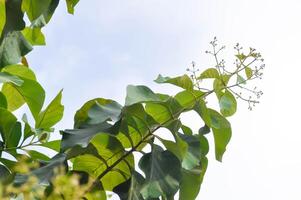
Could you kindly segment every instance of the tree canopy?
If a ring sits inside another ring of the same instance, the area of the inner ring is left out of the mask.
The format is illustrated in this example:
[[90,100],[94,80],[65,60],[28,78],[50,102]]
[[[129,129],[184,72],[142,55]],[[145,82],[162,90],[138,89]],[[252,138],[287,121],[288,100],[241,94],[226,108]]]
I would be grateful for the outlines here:
[[[235,114],[237,110],[237,99],[247,102],[251,109],[263,92],[246,87],[250,81],[261,78],[264,66],[260,53],[251,48],[245,52],[239,45],[235,46],[235,64],[232,70],[227,68],[224,61],[219,59],[219,52],[225,48],[218,46],[216,38],[210,43],[212,49],[206,52],[214,57],[216,65],[201,72],[192,64],[186,74],[175,77],[159,76],[154,81],[159,84],[172,84],[181,90],[175,94],[164,94],[156,92],[143,85],[128,85],[124,105],[111,99],[96,98],[86,102],[74,115],[74,127],[60,131],[61,139],[49,140],[54,131],[54,127],[63,117],[64,107],[61,103],[62,91],[58,92],[51,102],[45,103],[45,91],[27,62],[26,55],[37,45],[45,45],[45,38],[42,32],[43,27],[48,24],[60,0],[0,0],[0,83],[1,87],[0,96],[0,196],[4,199],[108,199],[108,191],[117,194],[121,200],[131,200],[174,199],[177,193],[180,200],[195,200],[198,194],[208,165],[209,144],[206,135],[213,134],[215,159],[221,162],[232,135],[231,125],[227,118]],[[195,132],[181,121],[181,114],[192,111],[199,115],[199,131]],[[219,106],[218,108],[210,108],[206,103],[208,95],[215,95]],[[74,14],[74,9],[79,0],[66,0],[67,10],[70,14]],[[25,114],[20,118],[13,113],[24,105],[28,106],[30,113]],[[46,148],[56,152],[55,157],[50,157],[45,150],[37,151],[30,147]],[[170,140],[163,139],[161,129],[168,129]],[[246,97],[237,90],[248,92],[250,96]],[[206,89],[204,82],[208,82],[213,86]],[[31,24],[25,23],[26,16]]]

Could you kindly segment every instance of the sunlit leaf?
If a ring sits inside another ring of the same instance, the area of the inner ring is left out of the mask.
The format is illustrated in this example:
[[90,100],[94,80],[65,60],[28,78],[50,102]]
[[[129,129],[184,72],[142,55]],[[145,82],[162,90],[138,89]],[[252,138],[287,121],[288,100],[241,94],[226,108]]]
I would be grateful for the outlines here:
[[46,109],[39,113],[39,114],[36,120],[36,128],[50,128],[53,126],[62,119],[64,110],[64,106],[61,103],[62,93],[62,89],[59,93],[51,102],[47,107]]
[[159,75],[155,81],[155,82],[160,83],[169,83],[175,85],[184,89],[191,90],[193,89],[193,83],[189,76],[185,75],[172,78],[168,77],[164,77],[160,75]]
[[208,69],[201,73],[201,74],[198,78],[198,79],[202,79],[215,78],[219,78],[220,76],[218,71],[216,71],[218,70],[214,68],[210,68]]
[[45,39],[45,37],[41,31],[41,28],[35,27],[34,28],[26,27],[22,32],[24,36],[31,45],[44,45],[46,44]]

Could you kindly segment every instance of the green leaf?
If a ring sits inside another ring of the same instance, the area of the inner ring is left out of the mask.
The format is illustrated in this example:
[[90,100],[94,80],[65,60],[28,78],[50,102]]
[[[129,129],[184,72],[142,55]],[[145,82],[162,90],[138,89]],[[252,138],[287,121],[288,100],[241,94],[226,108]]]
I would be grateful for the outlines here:
[[34,150],[25,150],[33,160],[49,161],[51,159],[46,155],[44,155],[44,154]]
[[243,76],[237,75],[237,83],[240,84],[246,84],[246,80],[242,77]]
[[[62,151],[64,151],[70,148],[78,145],[82,147],[87,147],[88,144],[92,137],[99,133],[108,134],[117,134],[114,126],[113,126],[107,123],[102,123],[97,125],[85,128],[72,130],[68,129],[63,131],[61,131],[62,137],[62,143],[61,147]],[[119,126],[117,125],[119,124],[115,125],[115,126]]]
[[41,28],[37,27],[29,28],[31,27],[26,27],[22,32],[24,36],[31,45],[44,45],[46,44],[45,39],[45,37],[41,31]]
[[28,17],[32,23],[31,26],[34,27],[42,27],[46,25],[50,20],[53,14],[59,3],[59,0],[23,0],[22,7],[22,9],[26,12]]
[[208,108],[207,107],[206,102],[202,99],[200,99],[195,105],[194,109],[208,126],[210,126],[211,122],[211,119]]
[[191,170],[188,170],[182,169],[182,177],[180,185],[179,200],[194,200],[196,199],[198,194],[199,194],[200,187],[203,181],[204,175],[206,171],[208,163],[207,159],[205,157],[202,161],[202,166],[197,167]]
[[17,64],[15,65],[11,65],[7,66],[2,69],[2,72],[6,72],[13,75],[17,76],[21,78],[24,78],[32,80],[36,80],[35,74],[34,73],[31,69],[24,65],[21,65]]
[[219,78],[220,76],[218,71],[216,71],[218,70],[214,68],[211,68],[207,69],[203,72],[201,74],[198,78],[198,79],[202,79],[215,78]]
[[12,83],[18,86],[21,86],[23,84],[23,80],[16,76],[10,74],[6,72],[0,72],[0,83]]
[[147,102],[156,101],[160,101],[160,98],[151,90],[148,87],[140,85],[136,86],[132,85],[129,85],[127,88],[127,93],[125,103],[126,107],[127,106],[137,103]]
[[1,18],[0,25],[0,37],[1,37],[4,26],[6,22],[6,13],[5,4],[5,0],[0,0],[0,20]]
[[213,133],[215,145],[215,154],[216,158],[218,161],[222,161],[222,159],[223,155],[226,150],[226,147],[229,142],[231,138],[232,131],[231,130],[231,126],[227,119],[214,110],[210,109],[209,108],[211,119],[211,126]]
[[[6,182],[7,182],[7,181],[11,175],[10,172],[7,167],[6,167],[1,164],[0,165],[0,183],[1,185]],[[0,185],[0,189],[2,189],[1,187]],[[1,195],[2,190],[0,193]]]
[[160,147],[156,145],[152,145],[152,152],[144,155],[139,162],[139,166],[145,174],[146,178],[145,182],[142,187],[141,192],[144,199],[155,198],[162,196],[173,196],[177,191],[179,187],[181,176],[181,164],[177,157],[167,150],[165,151]]
[[11,84],[10,83],[8,87],[8,84],[3,86],[2,91],[4,93],[6,97],[8,102],[8,106],[9,110],[13,111],[20,107],[23,104],[24,100],[27,104],[34,118],[37,118],[39,113],[40,112],[44,102],[45,96],[45,92],[44,90],[38,82],[23,78],[24,83],[20,86],[16,86]]
[[0,132],[3,140],[5,144],[7,143],[9,138],[11,138],[11,135],[15,127],[16,121],[17,123],[17,118],[10,112],[7,110],[3,108],[0,108]]
[[237,54],[236,56],[239,60],[243,61],[248,57],[242,53],[241,54]]
[[[144,177],[142,175],[135,171],[133,171],[132,174],[131,179],[127,180],[127,181],[122,183],[113,189],[113,192],[119,195],[120,200],[144,200],[140,192],[141,188],[145,181]],[[153,198],[151,199],[147,199],[150,200],[159,200],[159,198]]]
[[9,1],[5,1],[6,7],[5,6],[6,12],[6,19],[4,28],[3,32],[3,36],[5,36],[8,32],[17,31],[23,30],[25,26],[25,22],[23,19],[24,14],[23,13],[21,9],[21,6],[22,0],[11,0]]
[[87,123],[90,124],[98,124],[107,121],[116,121],[118,120],[121,113],[122,106],[116,102],[114,101],[104,105],[101,104],[96,101],[94,105],[90,108],[88,112],[88,116]]
[[21,124],[20,122],[16,122],[13,128],[14,129],[11,129],[10,133],[6,135],[6,147],[10,148],[15,147],[17,147],[21,138],[22,132],[21,128]]
[[46,12],[49,6],[50,6],[51,0],[23,0],[22,3],[22,10],[25,11],[28,17],[31,22],[38,18],[39,17],[45,12]]
[[176,101],[180,104],[181,107],[189,110],[190,109],[194,107],[197,102],[204,94],[203,92],[196,90],[190,91],[187,90],[180,92],[174,97]]
[[164,77],[160,75],[159,75],[155,81],[157,83],[169,83],[175,85],[184,89],[191,90],[193,90],[193,83],[189,76],[186,75],[180,76],[173,78],[168,77]]
[[7,106],[7,101],[5,96],[1,91],[0,93],[0,108],[5,108],[6,110]]
[[41,146],[46,147],[53,150],[58,152],[60,151],[61,141],[62,140],[55,140],[53,141],[52,141],[40,144],[38,145]]
[[253,74],[253,70],[249,67],[246,67],[245,70],[246,75],[247,79],[248,79],[252,78]]
[[0,47],[0,69],[8,65],[20,63],[22,56],[24,56],[32,50],[32,48],[30,44],[29,44],[21,33],[16,31],[14,32],[8,32],[2,41]]
[[226,90],[224,94],[223,94],[219,100],[219,104],[221,113],[226,117],[232,116],[236,111],[237,109],[237,103],[235,98],[232,93],[227,90]]
[[[111,136],[104,134],[98,134],[91,139],[91,144],[95,147],[97,151],[97,155],[87,154],[81,155],[75,158],[73,164],[74,170],[79,171],[84,171],[90,174],[92,177],[97,178],[99,177],[104,189],[108,191],[112,191],[114,187],[127,180],[130,179],[131,169],[134,165],[133,155],[127,155],[125,158],[125,153],[124,149],[119,141],[115,138]],[[109,166],[113,169],[111,170],[104,174],[103,174]],[[119,160],[119,158],[123,160],[119,162],[113,166],[113,164]]]
[[182,162],[182,168],[189,170],[199,165],[202,154],[202,150],[200,140],[195,136],[191,135],[186,135],[178,134],[180,139],[182,140],[187,144],[187,148],[184,154],[184,156]]
[[[74,126],[75,128],[79,128],[82,126],[90,125],[100,123],[105,121],[109,119],[114,119],[115,121],[118,117],[121,111],[121,105],[114,101],[109,99],[100,98],[96,98],[89,101],[84,104],[76,113],[74,119]],[[100,119],[97,117],[101,117]]]
[[79,1],[80,0],[66,0],[67,7],[68,13],[73,14],[74,14],[74,8],[77,4]]
[[62,153],[60,154],[58,154],[51,159],[49,161],[45,162],[45,165],[39,168],[32,171],[27,175],[16,174],[14,182],[14,184],[18,185],[22,184],[26,182],[29,176],[33,175],[37,177],[39,181],[40,184],[44,185],[48,185],[51,179],[53,178],[54,174],[54,170],[58,167],[64,165],[65,159],[66,159],[66,155]]
[[61,103],[62,93],[62,89],[58,94],[51,102],[44,111],[40,112],[36,120],[36,124],[35,127],[38,128],[42,128],[47,129],[52,127],[53,126],[62,119],[64,110],[64,106]]

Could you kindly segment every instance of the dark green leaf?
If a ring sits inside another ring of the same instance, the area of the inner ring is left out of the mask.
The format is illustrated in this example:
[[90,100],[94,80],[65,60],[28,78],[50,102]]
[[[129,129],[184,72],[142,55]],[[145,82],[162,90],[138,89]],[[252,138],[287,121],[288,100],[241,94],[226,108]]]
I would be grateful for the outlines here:
[[144,199],[155,198],[162,196],[173,196],[177,191],[179,187],[179,183],[181,178],[181,164],[177,157],[172,154],[171,152],[167,151],[163,151],[163,149],[156,145],[152,145],[152,152],[144,155],[139,162],[139,167],[142,169],[146,176],[146,180],[141,189],[141,193]]
[[6,110],[7,106],[7,101],[5,96],[0,90],[0,108],[5,108]]
[[21,124],[20,122],[16,122],[13,128],[14,129],[11,129],[10,133],[6,135],[6,146],[9,148],[13,147],[17,147],[21,138],[22,132],[21,128]]
[[[141,188],[145,181],[144,177],[140,174],[138,172],[134,171],[132,174],[131,179],[127,180],[126,182],[122,183],[113,189],[113,193],[114,192],[119,195],[120,200],[144,200],[144,199],[140,193]],[[151,199],[147,199],[150,200],[159,200],[159,198],[153,198]]]
[[21,6],[22,0],[8,0],[10,1],[5,1],[6,7],[5,6],[6,12],[6,19],[4,28],[2,36],[5,36],[6,33],[14,31],[19,31],[24,29],[25,25],[23,18],[24,15],[21,9]]
[[[68,149],[77,145],[84,147],[86,147],[93,136],[94,136],[99,133],[108,134],[108,133],[113,134],[117,134],[114,126],[111,125],[107,123],[104,123],[85,128],[80,129],[68,130],[61,131],[62,137],[62,142],[61,147],[62,151],[64,151]],[[114,125],[118,127],[118,124]]]
[[51,159],[52,160],[47,161],[47,164],[39,168],[32,171],[29,175],[25,175],[17,174],[15,177],[14,183],[17,185],[18,185],[22,184],[26,182],[29,176],[33,175],[37,177],[39,179],[39,183],[47,185],[54,175],[54,171],[56,168],[61,166],[64,165],[65,159],[66,159],[66,155],[64,154],[58,154]]
[[22,56],[24,56],[32,50],[32,48],[30,44],[29,44],[21,33],[16,31],[14,32],[8,32],[2,41],[0,47],[0,69],[8,65],[20,63]]
[[[94,120],[96,124],[99,123],[106,121],[108,119],[112,119],[116,120],[117,119],[119,115],[121,110],[121,106],[116,102],[109,99],[97,98],[89,101],[84,104],[76,113],[74,119],[74,127],[76,128],[80,128],[81,126],[85,126],[89,124],[90,122],[90,125],[95,123],[93,122]],[[101,115],[101,119],[96,119]],[[94,111],[96,115],[94,117]],[[91,108],[94,107],[93,109]]]
[[4,108],[0,108],[0,132],[3,140],[5,144],[7,143],[9,138],[11,138],[11,135],[14,129],[15,125],[17,121],[17,119],[12,113],[5,109]]
[[151,90],[148,87],[140,85],[136,86],[130,85],[127,88],[127,93],[125,103],[126,107],[127,106],[137,103],[145,102],[160,101],[160,98]]

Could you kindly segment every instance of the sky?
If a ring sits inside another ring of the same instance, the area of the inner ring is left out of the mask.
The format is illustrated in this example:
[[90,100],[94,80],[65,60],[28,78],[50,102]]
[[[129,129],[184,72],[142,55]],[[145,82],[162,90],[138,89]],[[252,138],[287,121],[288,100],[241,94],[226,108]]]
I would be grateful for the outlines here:
[[[156,91],[165,92],[173,91],[169,87],[155,84],[153,80],[160,74],[174,76],[183,74],[193,60],[201,70],[212,66],[212,59],[204,53],[213,37],[217,36],[220,44],[227,46],[224,56],[231,61],[226,63],[230,65],[234,55],[233,46],[238,42],[247,47],[254,47],[263,54],[266,66],[263,79],[258,84],[264,93],[259,104],[253,111],[249,111],[246,104],[240,102],[237,114],[229,119],[232,125],[233,135],[222,163],[215,161],[212,150],[209,156],[209,167],[199,195],[198,199],[214,200],[218,199],[237,200],[271,199],[276,200],[301,200],[300,184],[301,180],[301,161],[300,157],[301,147],[301,134],[299,129],[300,97],[299,89],[301,68],[300,64],[301,30],[300,22],[301,16],[301,2],[297,0],[251,0],[144,0],[94,0],[86,1],[82,0],[76,8],[74,16],[67,14],[62,1],[49,25],[44,29],[47,47],[37,47],[28,57],[29,62],[47,93],[48,102],[63,88],[63,102],[65,106],[65,115],[62,121],[58,124],[57,129],[72,128],[74,112],[85,102],[96,97],[110,98],[124,103],[126,84],[145,84]],[[199,127],[192,114],[184,117],[192,127]]]

